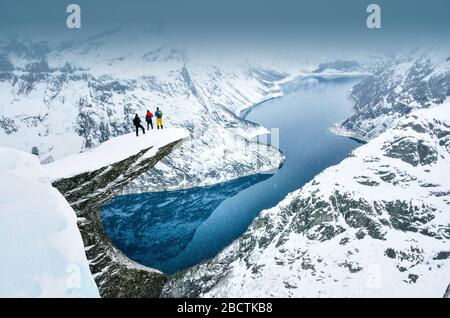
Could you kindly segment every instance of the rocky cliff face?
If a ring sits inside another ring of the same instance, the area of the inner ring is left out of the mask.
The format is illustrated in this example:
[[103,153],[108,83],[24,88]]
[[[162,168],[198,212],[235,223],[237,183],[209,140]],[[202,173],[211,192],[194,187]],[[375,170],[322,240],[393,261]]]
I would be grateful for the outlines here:
[[159,295],[166,278],[163,273],[138,264],[130,260],[113,245],[104,231],[100,215],[100,207],[121,191],[128,182],[152,167],[163,158],[180,146],[184,139],[180,139],[169,143],[159,148],[155,155],[148,157],[144,156],[151,148],[145,148],[123,160],[101,167],[94,171],[90,171],[53,181],[53,186],[61,192],[76,212],[78,219],[78,224],[86,250],[86,254],[89,261],[91,271],[97,283],[101,297],[155,297]]
[[448,171],[450,171],[450,105],[446,104],[413,113],[367,144],[357,149],[343,162],[324,171],[301,189],[292,193],[276,207],[262,212],[254,221],[245,234],[212,260],[170,278],[164,289],[163,295],[169,297],[189,296],[264,297],[337,297],[377,297],[416,296],[441,297],[445,294],[450,278],[450,253],[449,249],[450,231],[450,187]]

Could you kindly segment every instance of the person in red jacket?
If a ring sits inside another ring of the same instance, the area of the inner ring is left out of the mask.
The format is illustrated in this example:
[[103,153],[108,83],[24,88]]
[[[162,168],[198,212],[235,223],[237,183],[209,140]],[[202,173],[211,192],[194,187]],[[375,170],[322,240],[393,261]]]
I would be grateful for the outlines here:
[[153,123],[152,121],[153,115],[148,109],[146,115],[145,119],[146,117],[147,126],[147,130],[149,130],[150,125],[152,130],[153,128]]

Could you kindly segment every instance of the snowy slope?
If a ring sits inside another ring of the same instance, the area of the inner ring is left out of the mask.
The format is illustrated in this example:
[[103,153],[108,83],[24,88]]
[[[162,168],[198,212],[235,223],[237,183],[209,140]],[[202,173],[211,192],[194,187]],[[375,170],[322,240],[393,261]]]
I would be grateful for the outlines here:
[[0,297],[99,297],[98,289],[90,272],[81,237],[77,227],[75,213],[60,193],[52,187],[46,169],[41,166],[38,159],[32,155],[11,149],[0,147],[0,249],[1,253],[0,272]]
[[165,287],[164,296],[245,297],[443,297],[450,281],[450,104],[446,103],[432,108],[415,111],[383,134],[357,149],[343,162],[324,171],[301,189],[290,194],[276,207],[261,212],[244,235],[211,260],[173,277]]

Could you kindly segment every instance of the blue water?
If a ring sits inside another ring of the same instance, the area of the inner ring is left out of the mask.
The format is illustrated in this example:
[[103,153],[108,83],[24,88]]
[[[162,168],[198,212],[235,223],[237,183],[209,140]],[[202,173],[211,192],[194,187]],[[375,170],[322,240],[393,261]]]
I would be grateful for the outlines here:
[[279,128],[279,147],[286,157],[285,164],[273,175],[262,174],[243,178],[209,187],[200,187],[186,190],[119,196],[102,208],[102,220],[106,231],[113,243],[129,257],[138,262],[170,274],[187,268],[213,256],[243,233],[261,210],[273,207],[289,193],[301,187],[324,169],[341,161],[359,144],[351,139],[336,136],[329,132],[329,127],[351,115],[352,104],[346,93],[359,79],[332,79],[296,80],[284,86],[285,96],[262,103],[249,112],[246,119],[260,124],[266,128]]

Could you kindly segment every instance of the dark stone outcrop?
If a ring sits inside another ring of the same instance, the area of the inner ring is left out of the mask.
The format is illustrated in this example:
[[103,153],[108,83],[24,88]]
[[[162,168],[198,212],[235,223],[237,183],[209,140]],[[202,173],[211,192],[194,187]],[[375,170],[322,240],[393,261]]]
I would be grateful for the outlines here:
[[444,295],[444,298],[450,298],[450,284],[449,284]]
[[387,157],[397,158],[414,166],[423,165],[427,165],[435,163],[437,160],[437,151],[433,147],[422,140],[417,140],[411,137],[403,137],[389,144],[390,145],[385,148]]
[[78,219],[78,225],[84,242],[87,258],[90,264],[90,268],[102,297],[158,297],[166,280],[166,276],[160,272],[136,263],[129,259],[115,247],[105,233],[101,220],[100,211],[101,207],[120,191],[128,182],[155,165],[160,160],[171,152],[185,140],[178,140],[160,148],[158,152],[152,157],[142,159],[142,157],[150,148],[142,150],[138,153],[126,159],[94,171],[83,173],[70,178],[57,180],[53,184],[65,197],[76,212]]

